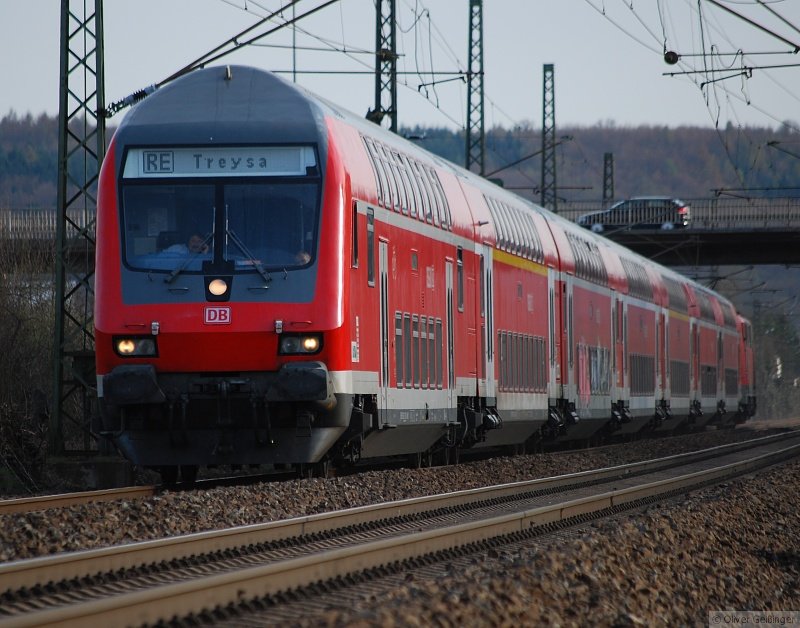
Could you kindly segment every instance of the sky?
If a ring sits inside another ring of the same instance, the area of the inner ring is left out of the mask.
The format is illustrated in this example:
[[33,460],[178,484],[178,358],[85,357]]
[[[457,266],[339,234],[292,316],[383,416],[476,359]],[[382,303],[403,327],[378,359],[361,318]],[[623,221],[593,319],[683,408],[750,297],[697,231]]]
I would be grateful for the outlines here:
[[[800,0],[485,0],[483,4],[485,127],[542,126],[543,64],[554,64],[556,126],[591,126],[599,123],[620,126],[756,126],[776,128],[784,121],[800,129],[800,40]],[[107,104],[165,78],[286,4],[287,0],[108,0],[104,3],[105,95]],[[264,45],[244,47],[213,63],[251,65],[284,73],[314,92],[360,115],[374,106],[375,0],[340,0],[299,21],[297,33],[285,27],[258,41]],[[465,127],[467,87],[462,77],[468,61],[469,0],[397,0],[398,94],[398,125]],[[11,112],[54,115],[58,112],[60,0],[0,0],[0,65],[3,77],[0,89],[0,118]],[[295,7],[297,16],[323,4],[325,0],[300,0]],[[668,65],[664,59],[665,50],[679,54],[678,64]],[[759,27],[719,7],[719,3],[756,23]],[[264,25],[241,39],[265,33]],[[291,50],[293,39],[298,48],[294,56]]]

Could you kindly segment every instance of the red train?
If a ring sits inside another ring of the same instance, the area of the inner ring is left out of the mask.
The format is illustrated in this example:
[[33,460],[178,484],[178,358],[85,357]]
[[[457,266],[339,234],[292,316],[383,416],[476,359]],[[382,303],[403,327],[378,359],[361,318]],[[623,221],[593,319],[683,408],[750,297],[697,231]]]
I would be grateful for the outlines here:
[[520,198],[269,73],[237,66],[200,69],[161,89],[130,111],[114,136],[102,168],[98,201],[95,316],[98,394],[105,433],[136,464],[159,468],[173,479],[179,467],[191,476],[200,464],[312,465],[398,455],[422,461],[437,453],[445,460],[468,448],[519,445],[538,439],[585,439],[608,432],[624,433],[743,421],[755,411],[750,326],[725,298]]

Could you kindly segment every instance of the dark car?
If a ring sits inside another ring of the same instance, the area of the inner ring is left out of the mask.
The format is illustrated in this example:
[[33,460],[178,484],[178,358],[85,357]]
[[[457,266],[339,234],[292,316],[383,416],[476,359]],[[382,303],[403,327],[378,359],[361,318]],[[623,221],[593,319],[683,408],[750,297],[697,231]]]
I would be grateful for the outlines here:
[[628,229],[665,229],[684,228],[688,226],[690,221],[690,206],[680,200],[667,197],[635,197],[627,200],[619,201],[608,209],[581,215],[576,222],[580,225],[597,233],[601,233],[607,230]]

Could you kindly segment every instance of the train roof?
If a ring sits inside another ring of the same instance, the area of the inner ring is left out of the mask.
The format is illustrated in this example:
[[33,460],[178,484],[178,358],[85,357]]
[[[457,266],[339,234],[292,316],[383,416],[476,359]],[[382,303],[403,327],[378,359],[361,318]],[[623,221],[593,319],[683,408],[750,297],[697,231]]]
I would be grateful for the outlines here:
[[128,112],[116,133],[115,140],[120,143],[141,145],[220,144],[286,143],[319,143],[324,146],[327,135],[324,123],[324,112],[317,101],[295,85],[269,72],[246,66],[214,66],[194,71],[168,84],[141,101]]

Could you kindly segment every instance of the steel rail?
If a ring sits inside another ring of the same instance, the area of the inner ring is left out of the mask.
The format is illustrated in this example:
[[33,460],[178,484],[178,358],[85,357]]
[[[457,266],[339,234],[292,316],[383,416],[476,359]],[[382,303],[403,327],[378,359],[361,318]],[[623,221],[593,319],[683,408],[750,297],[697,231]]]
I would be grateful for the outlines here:
[[800,454],[800,443],[788,447],[717,467],[591,496],[442,528],[321,552],[316,554],[172,584],[89,602],[80,605],[35,612],[0,621],[0,626],[60,625],[65,626],[85,626],[90,622],[103,625],[159,622],[278,593],[317,582],[339,578],[356,572],[481,542],[493,538],[527,531],[532,528],[636,502],[659,495],[668,495],[736,475],[740,475]]
[[29,512],[51,508],[60,508],[89,503],[104,502],[125,499],[136,499],[154,496],[158,489],[154,484],[146,486],[129,487],[88,491],[0,500],[0,515]]

